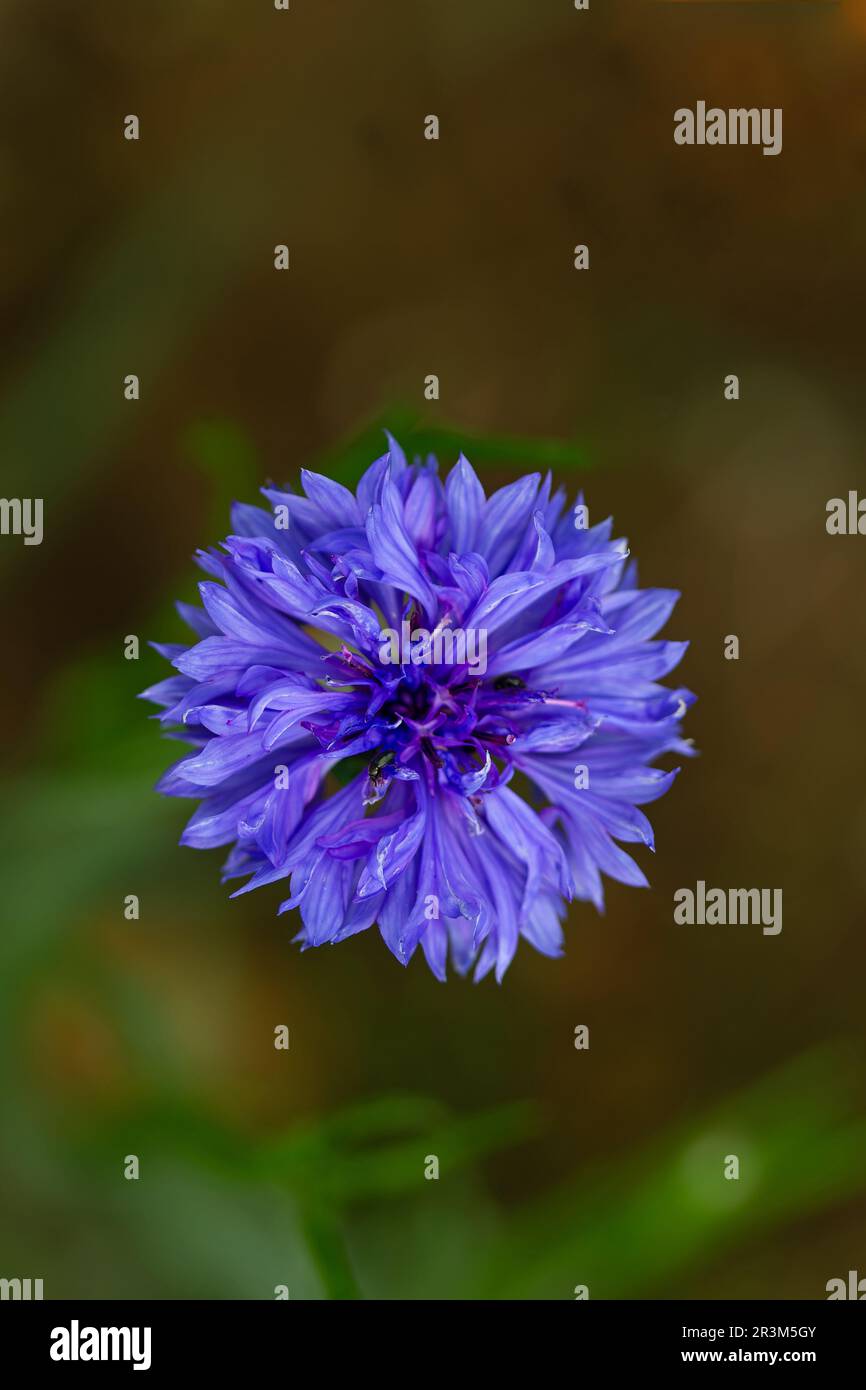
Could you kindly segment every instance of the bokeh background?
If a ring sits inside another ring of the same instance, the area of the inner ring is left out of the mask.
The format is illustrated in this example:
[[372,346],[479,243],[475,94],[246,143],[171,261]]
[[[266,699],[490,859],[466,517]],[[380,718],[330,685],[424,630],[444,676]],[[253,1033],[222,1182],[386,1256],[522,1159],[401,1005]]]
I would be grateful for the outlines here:
[[[863,485],[866,167],[866,7],[862,3],[718,4],[533,0],[296,0],[281,14],[266,0],[4,0],[0,7],[0,313],[0,492],[46,499],[44,544],[0,539],[4,603],[2,913],[0,936],[0,1276],[44,1278],[46,1297],[268,1298],[284,1283],[293,1298],[571,1298],[578,1283],[595,1297],[823,1298],[827,1279],[866,1269],[866,1044],[863,1015],[865,540],[826,536],[826,500]],[[144,642],[185,637],[172,600],[196,595],[191,551],[224,535],[229,501],[312,465],[350,483],[381,450],[381,427],[450,464],[463,446],[489,487],[545,463],[629,538],[645,582],[683,590],[669,635],[693,640],[680,675],[701,697],[688,722],[701,752],[651,814],[658,836],[649,892],[610,885],[606,916],[576,905],[559,963],[522,948],[503,984],[435,983],[420,958],[404,972],[373,932],[301,956],[275,887],[231,903],[217,878],[221,856],[176,847],[190,805],[158,799],[151,785],[175,754],[135,695],[164,671]],[[675,147],[673,109],[696,103],[783,107],[784,152]],[[773,939],[753,927],[675,927],[671,894],[696,883],[784,888],[784,931]],[[291,246],[291,271],[274,272],[273,246]],[[740,374],[741,400],[723,400],[723,377]],[[141,117],[139,143],[121,138],[126,114]],[[122,398],[128,372],[141,375],[141,401]],[[590,271],[572,269],[577,242],[590,245]],[[427,113],[441,118],[438,144],[421,137]],[[721,1178],[728,1153],[740,1155],[740,1182]],[[442,399],[424,401],[423,377],[436,372]],[[723,660],[725,635],[740,636],[740,661]],[[124,660],[125,635],[141,637],[141,660]],[[141,920],[124,920],[126,894],[140,895]],[[290,1051],[273,1050],[277,1023],[290,1026]],[[422,1178],[429,1153],[440,1156],[440,1181]],[[590,1050],[574,1050],[576,1025],[590,1026]],[[140,1156],[140,1181],[122,1177],[129,1153]]]

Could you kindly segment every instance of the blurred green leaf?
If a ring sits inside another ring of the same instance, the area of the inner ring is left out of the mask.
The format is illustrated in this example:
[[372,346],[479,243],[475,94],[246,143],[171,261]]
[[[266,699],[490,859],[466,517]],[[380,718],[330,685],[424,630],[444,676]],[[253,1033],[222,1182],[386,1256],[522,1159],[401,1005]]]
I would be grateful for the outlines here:
[[333,1119],[298,1128],[260,1151],[256,1167],[261,1174],[313,1199],[341,1206],[356,1200],[388,1196],[417,1190],[426,1154],[436,1154],[443,1169],[449,1173],[478,1161],[482,1157],[529,1137],[537,1127],[531,1106],[514,1104],[469,1117],[451,1117],[433,1102],[412,1097],[378,1099]]
[[248,435],[240,425],[229,420],[200,420],[189,426],[183,440],[184,450],[211,484],[211,494],[209,530],[214,537],[222,538],[228,530],[231,504],[236,500],[258,501],[255,495],[264,481],[258,453]]
[[[672,1276],[757,1233],[863,1190],[866,1171],[866,1130],[861,1101],[866,1072],[861,1054],[839,1045],[808,1054],[750,1088],[602,1172],[586,1170],[554,1194],[524,1208],[492,1253],[484,1295],[507,1298],[570,1298],[575,1284],[586,1284],[595,1298],[648,1296]],[[722,1167],[727,1153],[740,1156],[740,1180],[725,1180]]]
[[488,463],[539,469],[586,468],[591,465],[585,446],[576,442],[517,436],[478,435],[453,427],[428,422],[416,411],[405,406],[395,405],[336,447],[328,450],[310,465],[315,471],[324,473],[348,486],[355,485],[365,469],[388,448],[386,431],[391,433],[409,457],[435,454],[444,470],[454,462],[462,451],[473,464]]

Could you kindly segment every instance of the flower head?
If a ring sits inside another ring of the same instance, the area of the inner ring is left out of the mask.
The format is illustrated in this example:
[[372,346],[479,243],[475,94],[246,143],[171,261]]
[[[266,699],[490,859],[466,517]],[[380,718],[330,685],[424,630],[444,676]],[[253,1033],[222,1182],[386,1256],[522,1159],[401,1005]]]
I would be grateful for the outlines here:
[[679,727],[693,694],[658,684],[680,662],[686,643],[652,640],[679,597],[673,590],[640,590],[623,542],[610,540],[611,521],[589,527],[582,498],[574,511],[539,473],[523,477],[487,497],[471,465],[462,455],[443,482],[434,459],[410,464],[391,437],[388,452],[369,467],[354,493],[325,476],[303,472],[303,495],[265,488],[272,512],[236,503],[223,549],[200,553],[202,609],[178,605],[199,640],[192,646],[159,646],[178,672],[144,693],[194,749],[166,772],[157,789],[200,801],[181,842],[197,848],[231,845],[223,876],[249,879],[237,893],[285,879],[290,893],[279,910],[300,909],[303,946],[334,943],[377,924],[388,947],[405,964],[419,945],[435,975],[444,979],[448,954],[458,971],[503,976],[522,936],[547,956],[561,955],[564,899],[580,898],[603,907],[602,873],[627,884],[646,885],[642,870],[617,842],[653,844],[650,824],[639,807],[663,795],[677,773],[650,766],[664,752],[691,753]]

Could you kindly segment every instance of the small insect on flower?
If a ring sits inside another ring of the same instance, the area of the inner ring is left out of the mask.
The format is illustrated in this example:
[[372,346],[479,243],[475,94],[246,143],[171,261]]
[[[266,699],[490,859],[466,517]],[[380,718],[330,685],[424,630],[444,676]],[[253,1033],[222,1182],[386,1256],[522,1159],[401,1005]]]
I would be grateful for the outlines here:
[[302,472],[303,495],[265,488],[272,512],[236,503],[224,546],[196,557],[210,580],[199,585],[204,609],[181,604],[178,609],[199,640],[192,646],[157,646],[178,672],[144,693],[194,747],[163,776],[159,791],[201,801],[181,839],[197,849],[231,845],[223,877],[249,879],[237,892],[288,879],[282,911],[300,909],[303,947],[334,943],[376,924],[389,949],[405,965],[419,945],[435,975],[444,980],[448,955],[457,971],[502,978],[522,937],[549,957],[562,954],[565,899],[580,898],[603,907],[602,873],[627,884],[646,885],[644,873],[616,841],[654,846],[650,824],[639,807],[663,795],[677,774],[650,766],[662,753],[692,753],[679,728],[693,694],[658,684],[679,663],[687,643],[653,640],[679,597],[673,590],[640,589],[624,542],[611,540],[611,522],[579,526],[548,476],[528,475],[487,496],[470,463],[462,455],[443,482],[434,459],[410,463],[389,435],[389,449],[362,477],[354,494],[328,477]]

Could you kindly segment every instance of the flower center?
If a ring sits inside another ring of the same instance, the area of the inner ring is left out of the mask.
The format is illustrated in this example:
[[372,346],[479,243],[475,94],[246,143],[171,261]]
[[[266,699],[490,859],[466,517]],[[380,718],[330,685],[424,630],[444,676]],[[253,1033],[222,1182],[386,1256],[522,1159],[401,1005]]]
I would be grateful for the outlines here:
[[484,785],[497,785],[501,774],[492,759],[510,762],[509,750],[518,733],[513,717],[520,704],[538,697],[527,691],[523,681],[514,675],[489,679],[467,677],[464,669],[454,674],[453,682],[429,676],[413,669],[405,674],[376,717],[388,728],[383,748],[369,764],[369,775],[375,787],[405,768],[425,776],[432,790],[441,771],[447,783],[465,795],[472,795]]

